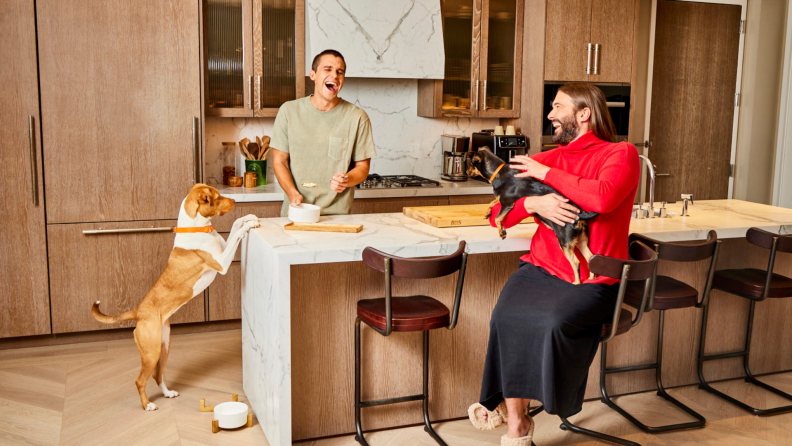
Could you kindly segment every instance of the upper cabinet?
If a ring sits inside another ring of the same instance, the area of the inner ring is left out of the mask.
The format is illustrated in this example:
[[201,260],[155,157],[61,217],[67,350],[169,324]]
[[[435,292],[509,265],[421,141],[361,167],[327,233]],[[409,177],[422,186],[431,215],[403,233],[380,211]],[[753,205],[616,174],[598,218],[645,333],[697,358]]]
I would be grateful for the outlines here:
[[520,106],[523,17],[524,2],[516,0],[443,0],[442,5],[443,26],[445,53],[445,76],[443,80],[418,80],[418,115],[426,117],[519,117]]
[[304,96],[305,0],[204,0],[202,10],[203,18],[205,109],[206,116],[237,117],[274,117],[282,103]]
[[544,79],[550,81],[582,81],[599,83],[610,82],[631,83],[635,14],[635,0],[555,0],[547,2],[545,61]]

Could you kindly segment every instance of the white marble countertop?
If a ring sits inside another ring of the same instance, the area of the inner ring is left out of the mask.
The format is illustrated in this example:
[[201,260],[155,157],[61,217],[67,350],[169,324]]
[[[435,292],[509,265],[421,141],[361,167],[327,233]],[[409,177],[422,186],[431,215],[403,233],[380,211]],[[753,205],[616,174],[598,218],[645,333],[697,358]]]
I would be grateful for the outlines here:
[[[355,189],[355,199],[382,198],[418,197],[493,194],[492,187],[487,183],[475,180],[470,180],[463,182],[452,182],[439,179],[433,179],[440,182],[441,187],[413,188],[393,188]],[[283,189],[275,182],[271,184],[252,188],[232,187],[220,185],[215,185],[220,194],[239,202],[269,202],[282,201],[284,196]]]

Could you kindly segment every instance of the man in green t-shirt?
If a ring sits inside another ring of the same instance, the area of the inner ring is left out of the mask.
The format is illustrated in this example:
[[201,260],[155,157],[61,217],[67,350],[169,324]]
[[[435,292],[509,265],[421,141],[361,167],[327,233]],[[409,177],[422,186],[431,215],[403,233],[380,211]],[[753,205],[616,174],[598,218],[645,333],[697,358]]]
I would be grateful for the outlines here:
[[276,177],[285,194],[281,215],[286,216],[289,204],[298,205],[303,202],[321,206],[323,215],[349,214],[354,196],[354,186],[366,180],[369,171],[371,158],[376,155],[369,118],[365,111],[337,96],[344,83],[346,65],[343,56],[335,50],[326,50],[314,57],[310,77],[315,83],[314,93],[308,97],[287,102],[281,106],[276,118],[271,143],[273,149],[273,166]]

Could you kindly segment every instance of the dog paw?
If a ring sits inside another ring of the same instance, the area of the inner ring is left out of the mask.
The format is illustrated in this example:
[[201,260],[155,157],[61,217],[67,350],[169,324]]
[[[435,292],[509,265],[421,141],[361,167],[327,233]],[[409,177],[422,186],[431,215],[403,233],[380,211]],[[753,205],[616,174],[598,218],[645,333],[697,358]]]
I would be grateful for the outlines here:
[[153,411],[158,409],[158,408],[154,403],[150,402],[149,402],[145,410],[148,411]]
[[505,239],[507,235],[505,231],[503,232],[499,232],[499,235],[501,239]]
[[250,221],[253,221],[258,222],[259,221],[258,217],[252,214],[249,214],[242,217],[241,218],[244,223],[246,223]]
[[166,391],[168,392],[163,392],[164,396],[167,398],[174,398],[179,396],[179,394],[177,391],[171,390]]

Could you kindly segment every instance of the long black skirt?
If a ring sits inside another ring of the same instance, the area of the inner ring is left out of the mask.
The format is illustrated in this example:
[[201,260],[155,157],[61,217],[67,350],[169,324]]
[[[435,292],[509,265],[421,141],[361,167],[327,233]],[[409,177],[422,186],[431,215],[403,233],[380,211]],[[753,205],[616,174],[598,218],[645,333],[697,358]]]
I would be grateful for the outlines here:
[[611,321],[619,285],[593,284],[573,285],[530,263],[521,261],[519,269],[512,275],[503,289],[491,317],[489,340],[481,391],[480,403],[489,410],[494,410],[504,398],[534,399],[543,403],[546,412],[566,417],[581,411],[589,368],[597,352],[603,324]]

